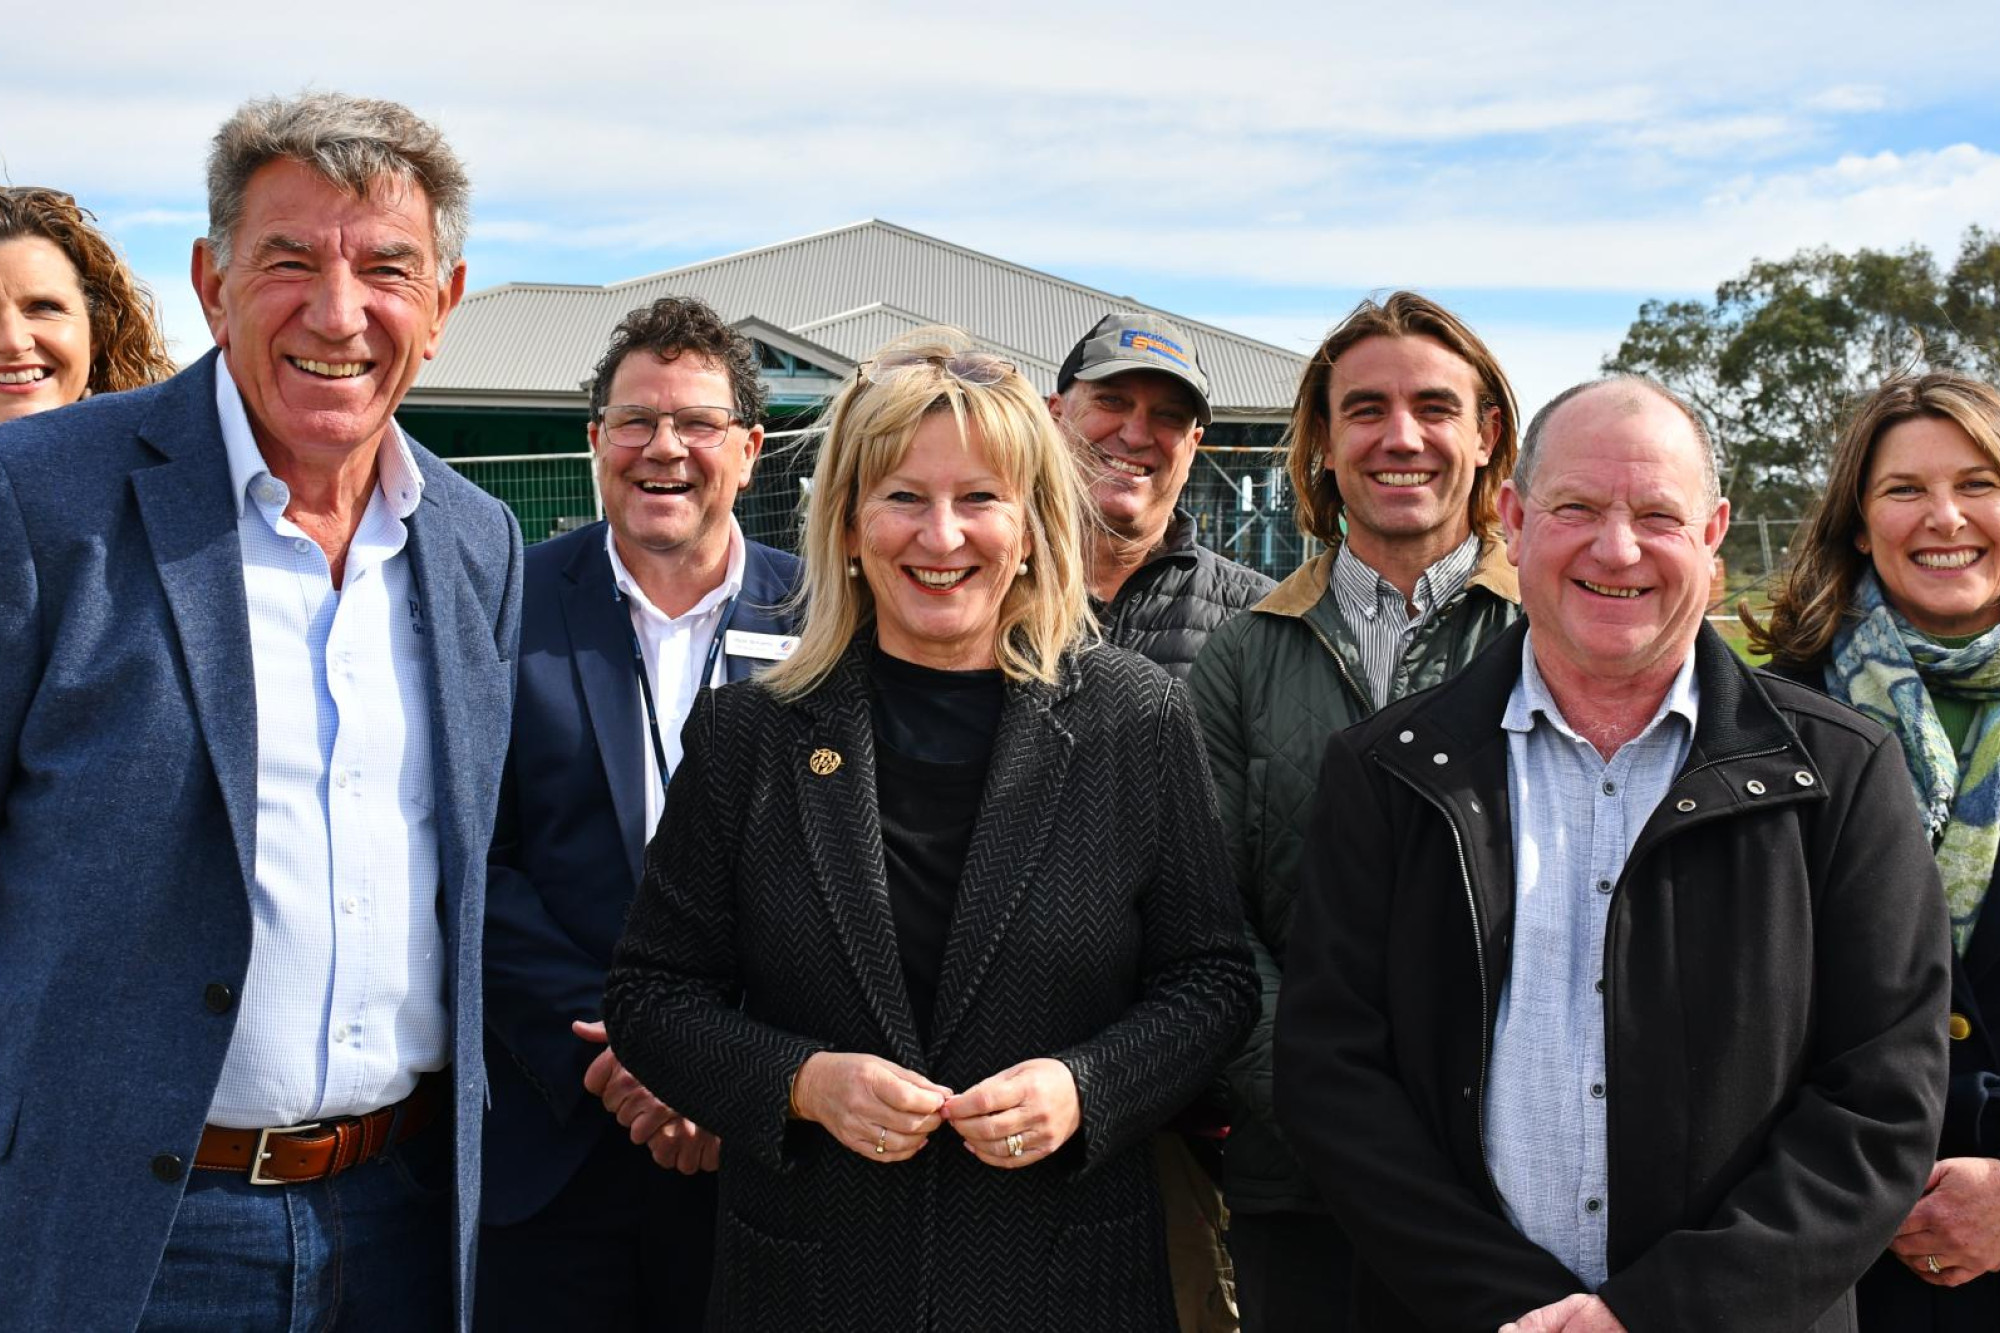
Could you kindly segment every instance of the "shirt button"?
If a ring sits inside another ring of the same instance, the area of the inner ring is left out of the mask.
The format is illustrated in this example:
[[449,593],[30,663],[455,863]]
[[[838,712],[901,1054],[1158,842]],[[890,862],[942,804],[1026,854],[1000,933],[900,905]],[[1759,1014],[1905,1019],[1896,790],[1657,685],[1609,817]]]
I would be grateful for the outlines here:
[[1612,892],[1614,887],[1613,881],[1606,879],[1600,879],[1596,885],[1596,891],[1602,894],[1608,894]]
[[336,1026],[332,1033],[332,1039],[337,1044],[344,1043],[348,1040],[349,1029],[346,1024]]
[[310,549],[312,544],[308,539],[302,538],[298,538],[294,540],[294,547],[296,551],[303,553]]
[[256,488],[256,495],[259,501],[268,504],[278,503],[282,497],[282,493],[278,485],[269,479],[264,479],[259,482]]
[[1596,1198],[1591,1198],[1586,1201],[1585,1208],[1588,1213],[1595,1214],[1601,1211],[1603,1206],[1602,1201]]
[[180,1180],[184,1172],[184,1163],[180,1157],[171,1153],[161,1153],[151,1158],[150,1169],[155,1178],[163,1183],[174,1183]]
[[234,1002],[234,994],[229,986],[219,983],[210,983],[204,988],[203,999],[205,1008],[212,1014],[220,1015],[228,1012]]
[[1605,1086],[1601,1083],[1594,1083],[1590,1085],[1590,1092],[1592,1097],[1602,1099],[1605,1095]]
[[342,905],[343,911],[348,914],[353,914],[358,911],[359,901],[357,897],[349,896],[343,900]]
[[343,789],[347,787],[349,780],[347,770],[337,768],[334,772],[334,782],[336,786]]
[[1604,993],[1605,987],[1603,979],[1600,978],[1595,981],[1594,988],[1599,995]]
[[1615,795],[1617,789],[1615,781],[1607,780],[1602,783],[1602,790],[1605,795]]

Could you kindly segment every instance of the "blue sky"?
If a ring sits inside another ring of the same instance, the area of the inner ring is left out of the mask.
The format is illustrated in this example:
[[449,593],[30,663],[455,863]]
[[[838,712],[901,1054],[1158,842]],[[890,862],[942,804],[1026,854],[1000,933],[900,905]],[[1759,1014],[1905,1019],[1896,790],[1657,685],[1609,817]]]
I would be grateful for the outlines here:
[[1416,285],[1461,310],[1496,346],[1528,408],[1594,369],[1646,298],[1704,295],[1750,261],[1816,245],[1928,246],[1949,256],[1968,223],[2000,228],[2000,5],[1689,2],[1594,11],[1568,4],[1036,3],[979,10],[925,3],[715,5],[442,3],[293,18],[267,4],[205,3],[194,20],[171,7],[115,0],[82,8],[61,41],[9,51],[0,96],[0,170],[10,181],[68,187],[93,209],[161,297],[182,356],[207,343],[186,279],[188,241],[202,228],[201,158],[214,127],[242,97],[317,86],[399,98],[444,124],[479,186],[470,281],[613,281],[874,216],[1304,351],[1363,293]]

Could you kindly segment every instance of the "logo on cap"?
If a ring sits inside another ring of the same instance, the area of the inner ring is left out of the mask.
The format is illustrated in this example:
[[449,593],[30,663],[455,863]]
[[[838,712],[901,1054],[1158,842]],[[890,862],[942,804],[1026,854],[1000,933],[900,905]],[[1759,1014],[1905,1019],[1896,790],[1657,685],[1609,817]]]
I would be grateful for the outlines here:
[[1127,329],[1120,335],[1120,346],[1136,351],[1149,352],[1171,361],[1185,369],[1191,369],[1191,363],[1187,353],[1179,344],[1156,333]]

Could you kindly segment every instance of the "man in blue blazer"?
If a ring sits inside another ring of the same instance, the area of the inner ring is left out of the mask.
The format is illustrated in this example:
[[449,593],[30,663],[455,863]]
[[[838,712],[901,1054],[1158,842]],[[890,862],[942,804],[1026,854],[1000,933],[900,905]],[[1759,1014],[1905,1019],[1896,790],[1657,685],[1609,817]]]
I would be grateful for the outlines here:
[[590,437],[606,519],[535,547],[527,557],[519,695],[491,860],[486,946],[488,1065],[493,1093],[487,1122],[478,1316],[480,1330],[669,1330],[701,1327],[712,1251],[716,1141],[624,1073],[599,1024],[605,975],[680,753],[680,729],[700,688],[740,679],[790,652],[797,559],[745,539],[732,511],[761,451],[764,396],[754,347],[699,301],[669,296],[628,314],[592,378]]
[[14,421],[0,431],[0,1248],[6,1259],[0,1329],[348,1328],[430,1330],[467,1326],[482,1103],[480,918],[518,637],[521,537],[508,512],[403,435],[391,415],[463,291],[467,180],[441,135],[401,106],[331,94],[247,103],[220,130],[210,158],[210,234],[194,250],[194,280],[219,349],[165,384]]

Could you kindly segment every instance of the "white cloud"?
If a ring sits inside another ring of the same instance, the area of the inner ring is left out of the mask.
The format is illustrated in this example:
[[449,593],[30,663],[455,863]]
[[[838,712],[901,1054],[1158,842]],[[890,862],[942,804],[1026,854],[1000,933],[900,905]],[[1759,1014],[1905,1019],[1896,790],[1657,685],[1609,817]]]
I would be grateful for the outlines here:
[[[558,20],[527,0],[450,0],[406,5],[397,39],[337,24],[305,41],[274,28],[267,3],[211,0],[199,17],[140,0],[106,0],[93,10],[91,37],[15,63],[0,90],[0,124],[35,126],[0,152],[8,178],[72,188],[154,275],[184,355],[208,340],[179,264],[202,219],[202,158],[215,127],[242,96],[318,85],[399,98],[441,121],[476,179],[475,282],[589,273],[606,281],[878,215],[1065,276],[1101,272],[1240,285],[1242,315],[1258,289],[1517,288],[1676,294],[1709,290],[1755,258],[1815,245],[1952,248],[1967,223],[2000,217],[2000,159],[1989,89],[2000,46],[1992,25],[1961,21],[1924,55],[1923,80],[1884,82],[1880,9],[1870,0],[1688,0],[1667,17],[1616,17],[1566,4],[1369,6],[1251,0],[1222,12],[1193,0],[1161,0],[1145,12],[1035,0],[975,13],[913,0],[881,0],[864,10],[797,0],[698,7],[576,0]],[[1909,146],[1907,123],[1951,123],[1956,107],[1967,143]],[[1524,341],[1523,363],[1567,356],[1564,332]]]

